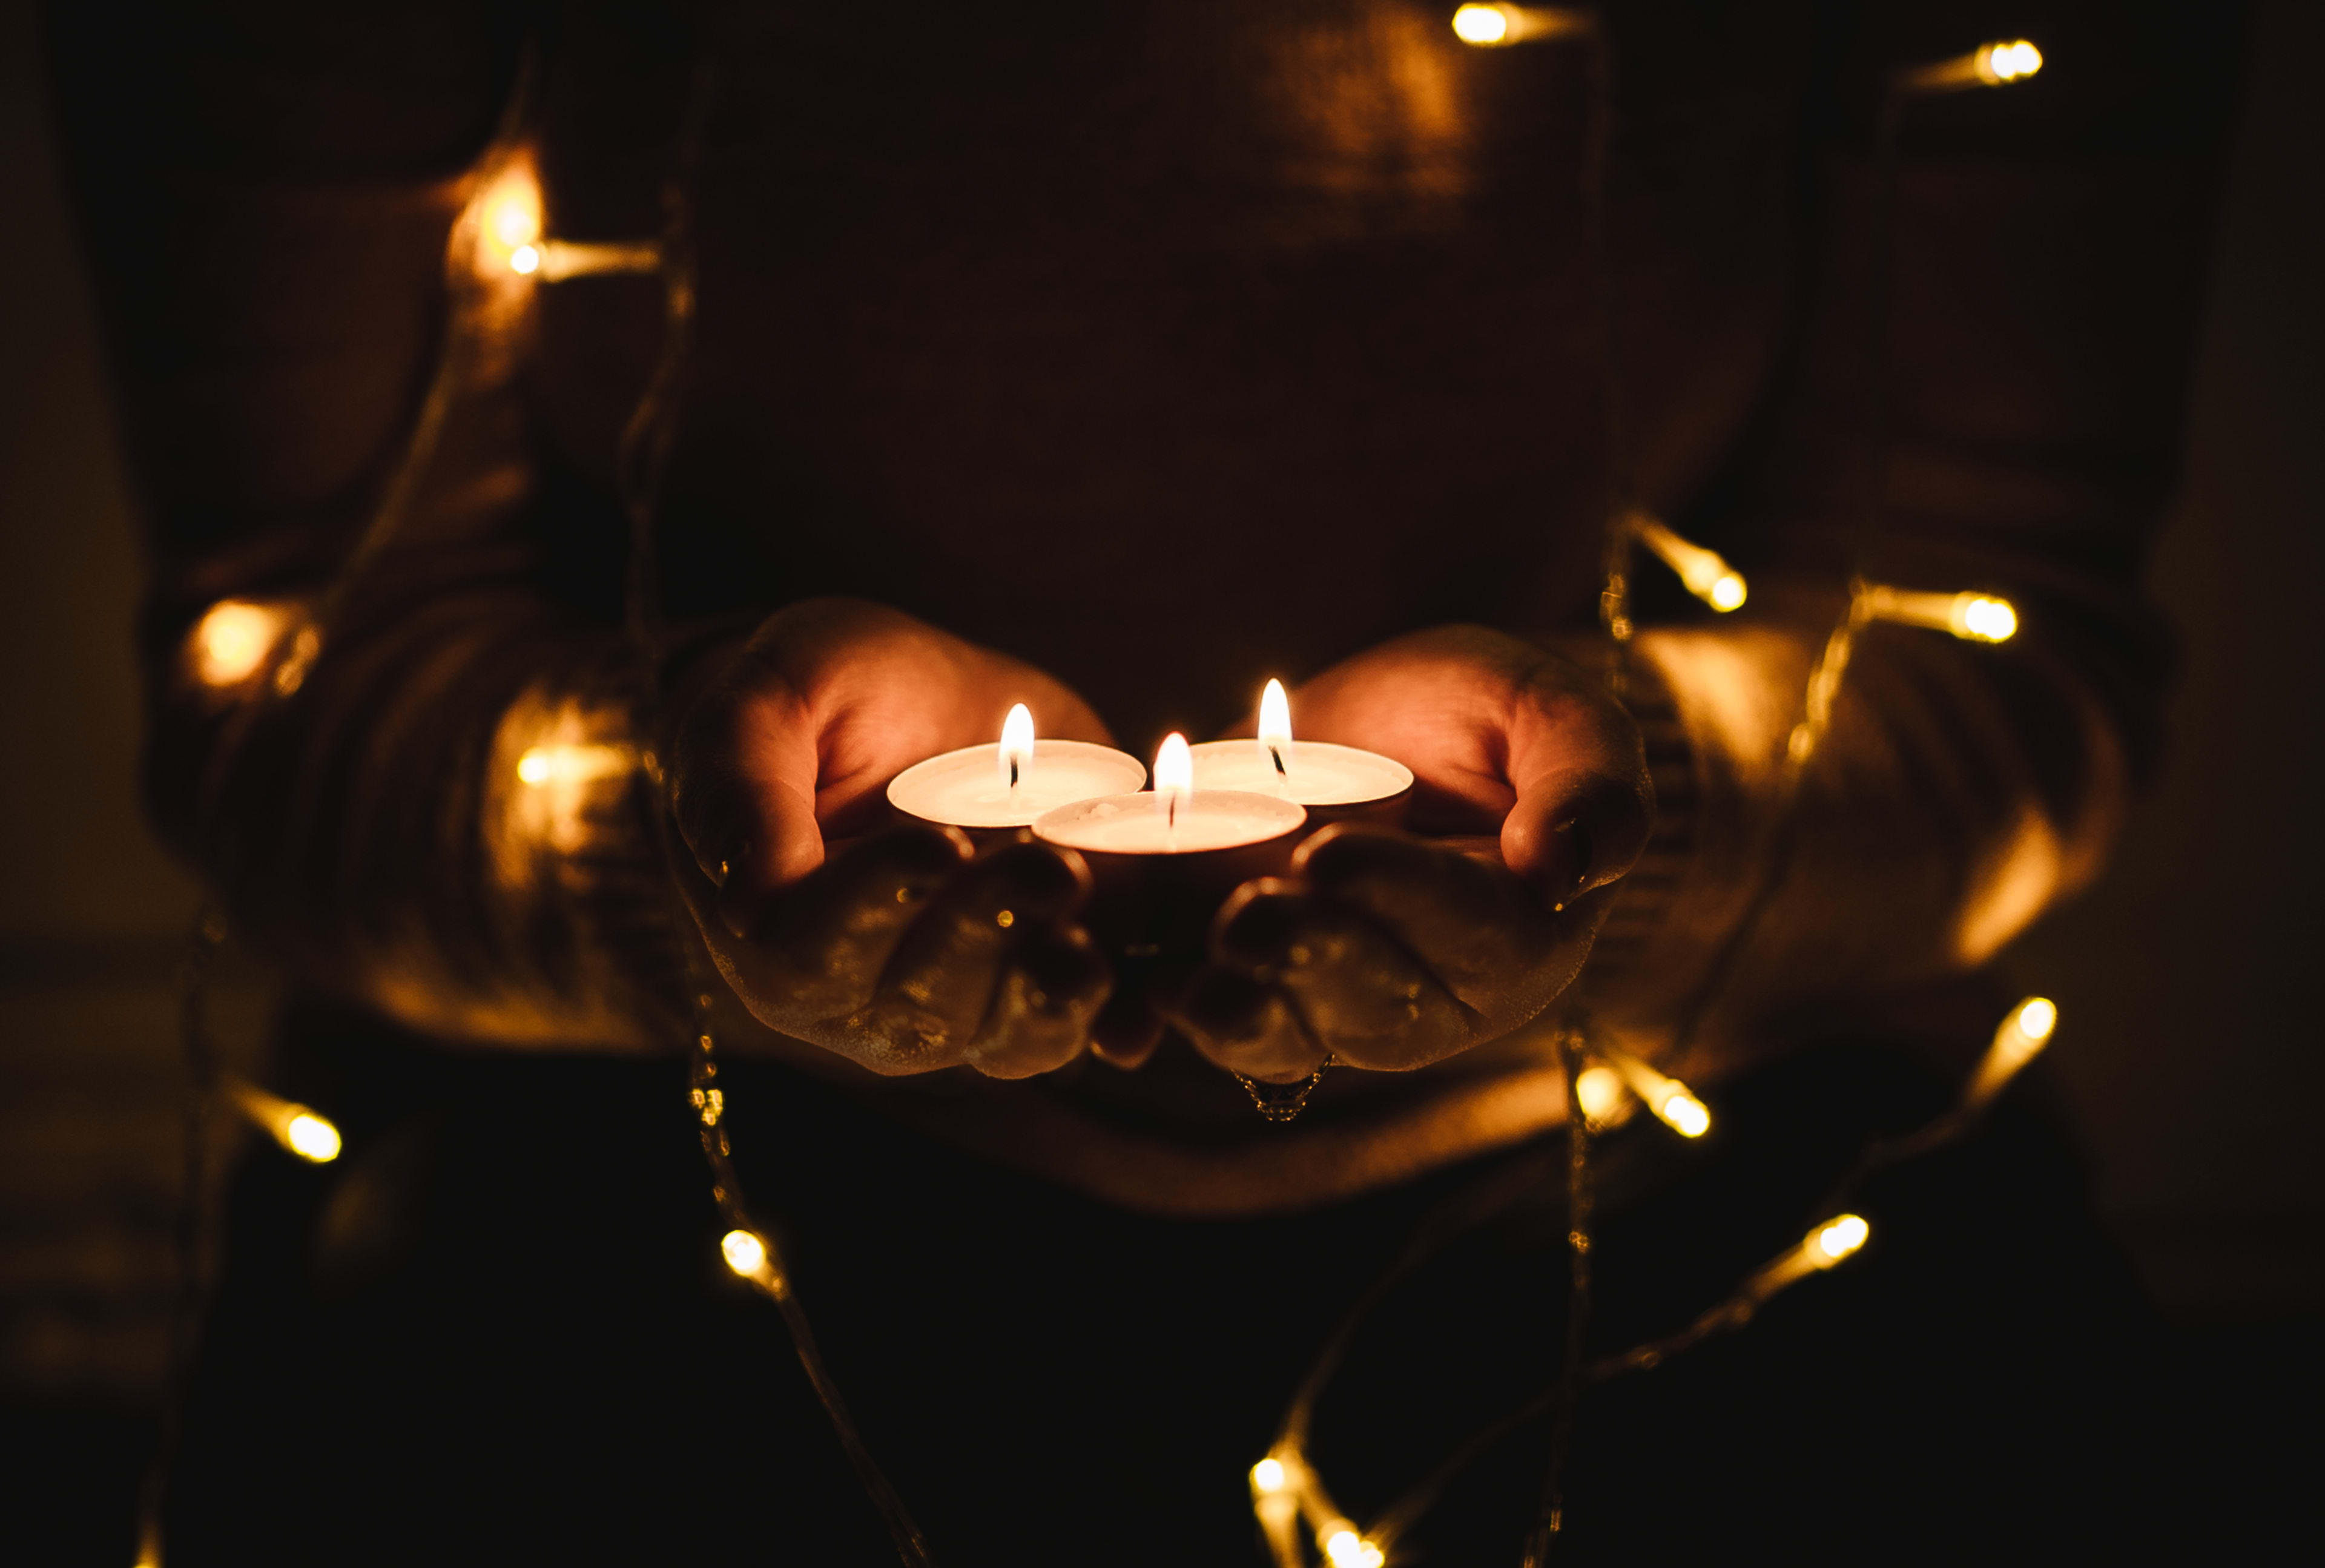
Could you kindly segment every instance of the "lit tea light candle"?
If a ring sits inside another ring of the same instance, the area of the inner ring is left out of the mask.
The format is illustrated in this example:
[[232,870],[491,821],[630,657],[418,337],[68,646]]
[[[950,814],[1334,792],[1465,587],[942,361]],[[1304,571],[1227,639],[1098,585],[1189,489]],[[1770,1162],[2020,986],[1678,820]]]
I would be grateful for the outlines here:
[[1085,742],[1036,738],[1031,712],[1022,702],[1010,709],[998,744],[967,747],[928,759],[899,774],[888,785],[887,799],[900,812],[931,822],[973,830],[1014,829],[1030,825],[1045,813],[1072,803],[1137,791],[1145,779],[1145,768],[1135,757],[1114,748]]
[[1293,740],[1288,699],[1280,681],[1270,679],[1262,696],[1257,738],[1209,742],[1192,748],[1196,788],[1205,791],[1237,791],[1274,794],[1301,805],[1318,821],[1396,817],[1408,802],[1415,777],[1408,767],[1386,756],[1359,748],[1322,742]]
[[1034,833],[1047,842],[1092,854],[1124,856],[1181,856],[1237,849],[1264,844],[1292,833],[1305,822],[1308,814],[1301,804],[1282,795],[1248,791],[1195,787],[1191,751],[1182,735],[1173,733],[1163,741],[1154,765],[1154,790],[1098,796],[1058,807],[1033,822]]

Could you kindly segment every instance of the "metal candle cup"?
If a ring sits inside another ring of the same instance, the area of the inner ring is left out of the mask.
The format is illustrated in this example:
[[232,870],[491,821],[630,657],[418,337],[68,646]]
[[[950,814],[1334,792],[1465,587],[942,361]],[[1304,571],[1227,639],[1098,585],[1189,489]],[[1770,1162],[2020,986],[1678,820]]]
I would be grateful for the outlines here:
[[1212,741],[1191,747],[1198,791],[1247,791],[1288,800],[1306,809],[1311,828],[1348,820],[1398,824],[1409,808],[1414,779],[1411,770],[1387,756],[1358,748],[1316,741],[1286,742],[1274,747],[1256,738]]
[[1311,828],[1333,821],[1353,821],[1401,824],[1411,799],[1415,775],[1401,763],[1371,751],[1331,743],[1294,742],[1288,696],[1281,682],[1271,678],[1263,689],[1255,738],[1209,742],[1192,748],[1192,785],[1204,790],[1247,791],[1288,800],[1307,809]]
[[906,816],[968,830],[974,838],[1025,828],[1047,812],[1076,802],[1136,790],[1145,781],[1145,767],[1136,757],[1110,747],[1084,742],[1033,738],[1030,716],[1021,704],[1011,711],[1001,743],[959,749],[928,759],[897,775],[886,790],[889,804]]
[[1190,749],[1181,736],[1168,738],[1156,759],[1154,791],[1102,796],[1060,807],[1033,823],[1037,839],[1082,854],[1098,885],[1088,919],[1094,934],[1115,951],[1132,958],[1185,957],[1199,955],[1209,921],[1229,892],[1246,879],[1286,872],[1306,811],[1281,796],[1244,792],[1193,790]]

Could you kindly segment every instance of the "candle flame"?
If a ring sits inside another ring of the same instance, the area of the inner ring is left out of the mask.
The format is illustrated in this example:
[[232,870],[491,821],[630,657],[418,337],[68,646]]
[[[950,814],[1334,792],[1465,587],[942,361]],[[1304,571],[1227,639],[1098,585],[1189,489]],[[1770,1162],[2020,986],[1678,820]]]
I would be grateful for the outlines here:
[[1192,791],[1192,759],[1189,744],[1182,734],[1173,731],[1162,742],[1153,767],[1154,789],[1160,803],[1174,827],[1176,812],[1181,801]]
[[1260,705],[1258,729],[1259,744],[1271,761],[1279,778],[1288,780],[1288,765],[1292,747],[1292,732],[1287,696],[1280,680],[1271,679],[1266,683]]
[[1014,789],[1031,765],[1034,754],[1035,734],[1029,709],[1023,702],[1013,706],[1005,718],[999,746],[999,769],[1005,786]]
[[1189,744],[1182,734],[1172,731],[1162,743],[1153,767],[1154,788],[1158,793],[1185,793],[1192,791],[1192,759]]

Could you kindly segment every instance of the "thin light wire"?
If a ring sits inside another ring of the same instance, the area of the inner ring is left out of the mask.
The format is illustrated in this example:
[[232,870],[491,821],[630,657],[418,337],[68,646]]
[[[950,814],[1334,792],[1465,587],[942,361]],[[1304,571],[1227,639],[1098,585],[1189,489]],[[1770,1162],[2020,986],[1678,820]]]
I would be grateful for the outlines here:
[[[717,63],[707,53],[698,63],[662,197],[664,226],[661,252],[665,311],[662,341],[653,371],[621,438],[616,471],[631,533],[624,612],[649,711],[658,709],[667,671],[656,546],[660,492],[682,409],[682,391],[691,347],[697,296],[691,193],[703,145],[721,88]],[[690,1056],[690,1097],[698,1117],[699,1141],[711,1177],[711,1195],[727,1229],[755,1234],[764,1250],[765,1265],[748,1277],[775,1303],[802,1368],[857,1478],[877,1510],[905,1568],[933,1568],[934,1557],[904,1501],[871,1453],[823,1355],[773,1232],[753,1221],[732,1158],[712,1013],[715,980],[688,934],[693,923],[674,873],[681,848],[672,832],[669,773],[657,757],[647,770],[652,831],[667,868],[672,940],[694,1007]]]

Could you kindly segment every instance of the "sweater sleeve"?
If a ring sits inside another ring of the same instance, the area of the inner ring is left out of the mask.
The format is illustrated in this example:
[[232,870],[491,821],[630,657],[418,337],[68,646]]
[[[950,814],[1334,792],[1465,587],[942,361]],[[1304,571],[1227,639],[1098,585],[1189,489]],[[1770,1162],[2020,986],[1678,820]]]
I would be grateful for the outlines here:
[[[1711,503],[1680,516],[1751,568],[1751,603],[1737,615],[1642,632],[1640,712],[1668,811],[1635,889],[1609,923],[1590,986],[1607,1022],[1661,1048],[1692,1017],[1691,1070],[1716,1072],[1778,1020],[1978,966],[2050,905],[2097,876],[2154,755],[2170,640],[2141,589],[2144,556],[2176,478],[2182,404],[2216,178],[2242,42],[2233,11],[2052,7],[2043,72],[2030,83],[1911,103],[1902,119],[1892,198],[1885,347],[1874,353],[1881,188],[1867,128],[1885,69],[1959,51],[1977,41],[1904,8],[1879,14],[1838,44],[1825,99],[1806,115],[1802,284],[1793,350],[1759,441]],[[1785,758],[1811,673],[1857,576],[1905,589],[1996,593],[2015,606],[2021,630],[1998,646],[1876,620],[1857,636],[1829,728],[1786,806]]]
[[[47,21],[52,67],[146,524],[153,571],[140,634],[147,685],[146,791],[163,835],[202,869],[240,928],[287,960],[301,978],[436,1033],[480,1041],[639,1044],[672,1026],[672,984],[658,877],[643,830],[631,667],[597,558],[619,561],[610,520],[547,500],[514,368],[528,322],[528,281],[468,244],[484,159],[519,78],[521,19],[481,5],[314,5],[228,0],[190,9],[108,0],[54,7]],[[398,484],[409,480],[392,539],[351,579],[342,568]],[[399,473],[439,375],[449,399],[429,460]],[[454,311],[467,348],[443,370]]]

